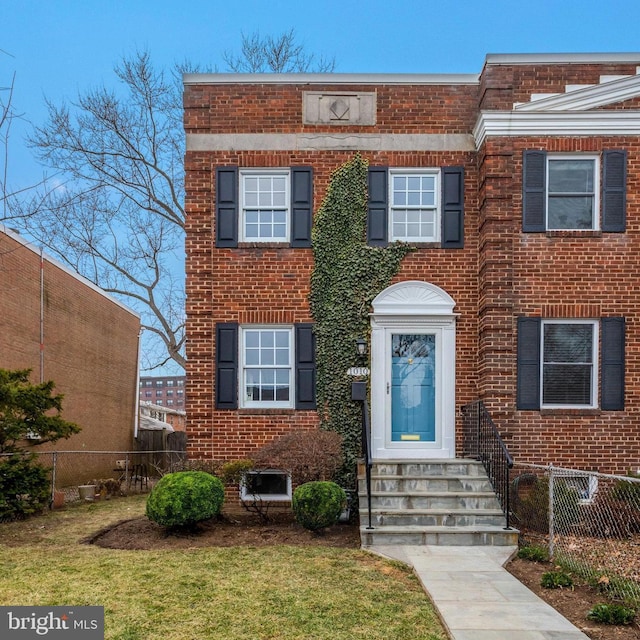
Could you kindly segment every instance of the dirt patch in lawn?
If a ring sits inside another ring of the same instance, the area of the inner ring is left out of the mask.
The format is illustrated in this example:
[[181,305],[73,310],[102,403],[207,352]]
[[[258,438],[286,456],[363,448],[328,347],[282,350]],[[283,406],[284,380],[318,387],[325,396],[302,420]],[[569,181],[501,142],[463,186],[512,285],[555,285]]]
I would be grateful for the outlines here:
[[554,565],[550,563],[538,563],[516,558],[507,565],[507,570],[541,598],[552,606],[590,638],[594,640],[640,640],[640,622],[637,618],[633,625],[623,626],[615,626],[600,624],[586,619],[587,612],[597,604],[609,601],[587,584],[574,577],[574,588],[546,589],[541,586],[541,579],[543,574],[554,569]]
[[360,546],[359,530],[357,524],[337,524],[318,533],[308,531],[295,522],[290,513],[277,513],[270,517],[270,521],[264,524],[260,523],[256,516],[242,511],[226,512],[220,517],[199,523],[193,531],[169,531],[144,517],[140,517],[121,521],[89,536],[83,542],[114,549],[146,550],[183,548],[244,546],[255,547],[274,545],[283,545],[326,546],[356,548]]

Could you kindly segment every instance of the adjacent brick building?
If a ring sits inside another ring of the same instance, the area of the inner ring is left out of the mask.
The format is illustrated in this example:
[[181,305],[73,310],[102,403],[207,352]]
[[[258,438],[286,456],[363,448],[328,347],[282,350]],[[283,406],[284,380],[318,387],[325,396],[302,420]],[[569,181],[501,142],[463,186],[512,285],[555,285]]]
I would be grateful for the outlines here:
[[[64,394],[63,417],[78,424],[82,432],[56,444],[37,447],[39,451],[59,450],[80,451],[128,451],[132,449],[137,406],[138,382],[138,347],[140,320],[137,314],[87,280],[74,273],[8,229],[0,226],[0,367],[7,369],[32,369],[32,382],[54,380],[56,393]],[[77,482],[85,482],[99,473],[89,456],[74,458],[73,468]]]
[[359,152],[369,163],[369,243],[380,246],[401,239],[418,247],[403,262],[394,283],[375,299],[371,310],[370,381],[374,459],[452,458],[460,454],[461,407],[477,399],[483,400],[515,459],[617,473],[640,467],[640,328],[638,324],[640,248],[640,54],[489,55],[480,75],[185,75],[188,365],[187,384],[190,457],[228,459],[247,457],[258,447],[290,429],[314,429],[318,424],[313,391],[312,320],[307,299],[313,266],[310,232],[315,211],[324,198],[332,171]]
[[185,405],[185,375],[178,376],[141,376],[139,386],[140,386],[139,399],[141,403],[150,403],[161,406],[180,411],[184,411]]

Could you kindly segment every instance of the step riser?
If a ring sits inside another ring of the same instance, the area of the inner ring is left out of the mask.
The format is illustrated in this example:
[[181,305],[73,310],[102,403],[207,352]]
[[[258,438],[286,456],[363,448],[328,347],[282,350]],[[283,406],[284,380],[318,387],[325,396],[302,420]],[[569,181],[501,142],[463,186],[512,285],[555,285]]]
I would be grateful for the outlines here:
[[441,532],[399,533],[387,533],[379,529],[375,529],[371,531],[365,531],[361,533],[363,546],[382,545],[430,545],[453,546],[516,546],[518,541],[518,531],[506,532],[467,532],[445,533]]
[[504,531],[505,518],[482,465],[475,461],[467,460],[404,462],[394,460],[373,464],[371,476],[372,530],[367,530],[368,508],[364,465],[359,465],[358,483],[362,546],[366,547],[374,545],[497,545],[517,545],[518,530]]
[[[372,467],[372,475],[379,476],[484,476],[485,472],[481,464],[473,461],[447,463],[443,462],[415,463],[374,463]],[[364,469],[363,465],[359,465],[359,475],[364,477]]]
[[[372,526],[424,526],[470,527],[489,526],[503,526],[505,522],[505,518],[502,513],[494,515],[475,515],[471,512],[467,515],[452,515],[448,514],[430,515],[390,514],[372,514]],[[365,516],[368,523],[368,515]]]
[[[441,492],[450,491],[454,492],[465,491],[473,491],[492,492],[491,483],[486,479],[481,477],[431,478],[383,478],[377,477],[371,479],[371,492]],[[360,479],[358,489],[360,493],[366,492],[366,482]]]
[[[482,497],[474,496],[460,496],[455,494],[432,496],[424,494],[408,496],[372,495],[372,508],[379,510],[406,510],[417,509],[421,510],[432,509],[448,510],[475,509],[494,509],[498,507],[497,499],[493,496]],[[359,505],[361,511],[367,509],[367,499],[366,494],[360,494]]]

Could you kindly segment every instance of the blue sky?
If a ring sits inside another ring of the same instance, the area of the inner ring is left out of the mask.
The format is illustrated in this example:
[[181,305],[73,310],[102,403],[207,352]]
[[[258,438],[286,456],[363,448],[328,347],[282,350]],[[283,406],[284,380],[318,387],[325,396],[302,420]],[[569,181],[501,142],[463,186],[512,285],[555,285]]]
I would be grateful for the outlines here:
[[[304,0],[153,0],[0,0],[0,87],[6,86],[15,72],[14,106],[24,117],[12,127],[8,160],[10,186],[16,188],[35,183],[45,171],[36,165],[22,140],[31,124],[44,124],[44,96],[57,104],[102,83],[115,87],[113,68],[122,58],[139,50],[148,50],[155,65],[168,68],[175,62],[189,60],[202,66],[224,68],[220,53],[238,48],[242,32],[277,35],[293,27],[307,51],[335,58],[338,73],[479,73],[487,53],[586,52],[640,52],[640,0],[493,0],[324,0],[309,3]],[[4,158],[0,155],[0,173]]]
[[[59,102],[100,83],[114,84],[112,68],[122,57],[142,48],[149,51],[155,64],[168,67],[185,59],[224,70],[220,52],[236,48],[243,33],[278,34],[293,27],[308,51],[336,57],[338,72],[395,73],[479,73],[486,53],[639,51],[640,2],[636,0],[489,0],[482,2],[471,0],[324,0],[315,3],[302,0],[182,0],[0,0],[0,86],[5,86],[16,72],[14,104],[28,122],[40,124],[44,120],[43,96]],[[33,167],[22,141],[26,126],[15,126],[11,139],[9,167],[12,184],[27,184]]]

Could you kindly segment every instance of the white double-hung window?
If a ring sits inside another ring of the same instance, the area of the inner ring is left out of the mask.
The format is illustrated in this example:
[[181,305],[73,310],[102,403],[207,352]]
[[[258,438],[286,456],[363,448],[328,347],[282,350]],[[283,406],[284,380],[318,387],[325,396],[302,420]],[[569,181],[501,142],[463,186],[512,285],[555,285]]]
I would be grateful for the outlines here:
[[546,228],[550,230],[597,230],[599,223],[599,165],[598,158],[591,156],[567,156],[550,154],[547,158],[547,215]]
[[290,234],[290,172],[286,170],[275,170],[271,171],[246,169],[240,171],[241,232],[243,241],[250,242],[287,242]]
[[392,241],[423,242],[437,242],[440,238],[439,207],[440,177],[440,170],[403,170],[390,170],[390,237]]
[[542,321],[542,370],[541,375],[542,407],[574,407],[589,408],[597,406],[597,366],[598,322],[589,320]]
[[292,407],[294,399],[293,388],[293,330],[287,327],[277,328],[257,328],[243,328],[241,332],[241,395],[243,407],[282,408]]

